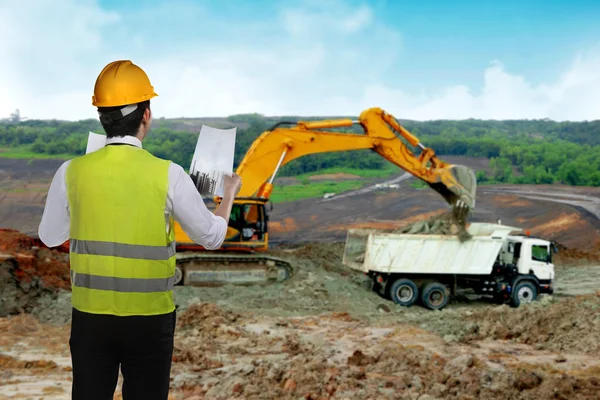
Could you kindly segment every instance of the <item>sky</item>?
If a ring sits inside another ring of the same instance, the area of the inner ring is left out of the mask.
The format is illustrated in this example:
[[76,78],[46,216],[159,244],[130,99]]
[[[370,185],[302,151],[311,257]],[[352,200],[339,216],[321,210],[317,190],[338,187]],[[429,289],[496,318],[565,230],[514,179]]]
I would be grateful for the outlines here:
[[363,109],[379,106],[400,119],[541,119],[581,121],[600,118],[600,0],[512,0],[496,1],[476,0],[368,1],[318,0],[276,1],[254,0],[0,0],[0,119],[17,109],[29,119],[53,119],[74,120],[98,117],[91,101],[95,80],[104,66],[113,60],[128,59],[146,70],[158,96],[152,100],[153,117],[216,117],[242,113],[307,116],[334,115],[358,116]]

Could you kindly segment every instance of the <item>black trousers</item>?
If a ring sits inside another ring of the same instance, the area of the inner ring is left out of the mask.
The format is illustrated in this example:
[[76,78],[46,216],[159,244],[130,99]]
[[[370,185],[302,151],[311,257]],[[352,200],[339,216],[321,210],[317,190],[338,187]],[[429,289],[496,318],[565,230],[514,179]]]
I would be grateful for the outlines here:
[[124,317],[86,313],[73,309],[70,342],[69,340],[73,370],[72,400],[112,400],[115,392],[120,366],[123,377],[123,400],[167,400],[168,397],[176,318],[176,312],[155,316],[130,316]]

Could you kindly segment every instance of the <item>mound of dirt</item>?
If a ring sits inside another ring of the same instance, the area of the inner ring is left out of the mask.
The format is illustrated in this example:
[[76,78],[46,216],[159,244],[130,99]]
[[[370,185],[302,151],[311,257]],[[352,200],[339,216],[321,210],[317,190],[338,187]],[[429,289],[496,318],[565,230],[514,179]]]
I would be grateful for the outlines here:
[[0,250],[3,254],[0,260],[0,311],[0,316],[19,313],[24,311],[29,313],[36,305],[37,301],[43,294],[54,293],[61,289],[70,291],[69,261],[68,254],[54,250],[38,247],[36,240],[14,230],[0,229]]
[[477,355],[451,350],[440,352],[419,345],[405,344],[389,335],[369,338],[369,345],[359,339],[361,330],[369,328],[345,314],[330,314],[312,318],[270,320],[256,319],[250,314],[239,315],[208,304],[202,304],[190,308],[181,316],[182,324],[176,340],[173,391],[175,398],[236,398],[321,399],[325,398],[472,399],[513,398],[518,399],[559,398],[586,398],[600,391],[600,380],[584,372],[576,377],[534,365],[505,365],[502,369],[493,368]]
[[579,296],[558,301],[549,298],[515,309],[505,306],[476,311],[464,319],[470,323],[470,332],[465,335],[465,341],[478,340],[487,338],[512,341],[531,345],[537,348],[561,352],[568,351],[600,356],[600,322],[597,311],[600,307],[600,291],[595,295]]
[[587,251],[567,248],[561,244],[557,244],[560,252],[553,258],[556,265],[567,265],[571,266],[582,265],[589,265],[591,264],[596,265],[600,264],[600,242],[596,247]]
[[467,229],[468,209],[462,208],[453,208],[452,211],[440,215],[436,215],[426,220],[418,221],[395,231],[393,233],[414,234],[450,235],[456,235],[462,243],[471,239],[472,236],[468,233]]

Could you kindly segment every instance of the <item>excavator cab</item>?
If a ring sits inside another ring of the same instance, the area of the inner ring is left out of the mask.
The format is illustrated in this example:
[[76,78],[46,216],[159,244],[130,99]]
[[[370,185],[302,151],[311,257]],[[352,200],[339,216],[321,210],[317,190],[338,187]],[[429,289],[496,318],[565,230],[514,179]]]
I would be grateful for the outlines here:
[[[244,251],[249,252],[266,250],[268,246],[268,238],[267,225],[268,217],[266,207],[267,200],[258,198],[236,198],[232,207],[229,222],[225,239],[221,249],[225,250]],[[176,221],[175,226],[177,249],[181,251],[204,251],[203,247],[194,243],[191,239],[189,239]],[[217,199],[217,205],[221,201]]]
[[237,199],[233,205],[228,228],[223,248],[237,247],[240,244],[255,250],[266,249],[267,243],[267,214],[264,200],[258,199],[241,200]]

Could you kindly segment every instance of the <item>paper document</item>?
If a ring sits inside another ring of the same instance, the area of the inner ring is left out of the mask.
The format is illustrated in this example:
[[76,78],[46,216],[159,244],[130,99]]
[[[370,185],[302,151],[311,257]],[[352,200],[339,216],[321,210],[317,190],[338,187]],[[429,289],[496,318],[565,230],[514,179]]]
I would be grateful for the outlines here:
[[94,133],[90,131],[88,136],[88,140],[86,150],[86,154],[93,152],[102,148],[105,147],[107,138],[106,135],[98,134]]
[[236,133],[236,127],[229,129],[219,129],[210,127],[203,125],[200,132],[192,160],[190,170],[190,174],[200,194],[208,196],[215,196],[222,197],[224,194],[223,177],[225,174],[230,175],[233,171],[234,156]]

